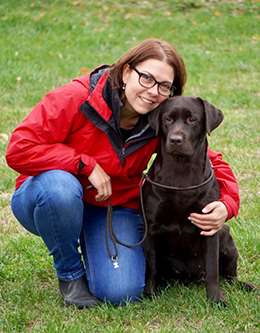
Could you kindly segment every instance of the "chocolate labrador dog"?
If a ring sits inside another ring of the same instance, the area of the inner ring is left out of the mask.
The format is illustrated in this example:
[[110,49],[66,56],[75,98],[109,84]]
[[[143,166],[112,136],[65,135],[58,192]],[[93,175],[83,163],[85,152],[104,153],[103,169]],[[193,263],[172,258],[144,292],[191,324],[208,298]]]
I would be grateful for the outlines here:
[[234,241],[229,232],[229,228],[226,224],[214,236],[200,236],[200,229],[188,220],[188,216],[193,212],[201,213],[202,208],[211,202],[220,199],[220,190],[210,160],[207,154],[207,137],[223,120],[223,113],[204,99],[189,96],[183,97],[179,96],[167,100],[158,109],[153,111],[149,117],[150,125],[160,137],[160,149],[155,160],[150,169],[142,186],[142,194],[143,218],[147,220],[148,232],[144,245],[147,262],[147,275],[144,293],[150,295],[165,281],[176,279],[186,282],[193,281],[205,281],[207,298],[214,302],[226,305],[226,301],[220,289],[219,282],[219,275],[225,278],[232,284],[237,281],[239,285],[247,290],[255,289],[253,285],[237,280],[237,264],[238,252]]

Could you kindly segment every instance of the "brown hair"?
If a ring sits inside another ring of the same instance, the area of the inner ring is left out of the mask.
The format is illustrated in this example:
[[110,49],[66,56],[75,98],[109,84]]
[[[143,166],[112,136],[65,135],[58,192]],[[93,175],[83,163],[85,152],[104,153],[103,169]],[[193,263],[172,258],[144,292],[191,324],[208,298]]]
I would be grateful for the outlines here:
[[138,64],[144,61],[152,58],[157,60],[164,61],[168,64],[173,67],[174,71],[174,78],[173,85],[176,89],[175,90],[174,95],[181,95],[183,92],[187,77],[185,66],[183,61],[181,57],[173,46],[169,43],[165,41],[151,38],[145,40],[131,49],[126,53],[114,64],[108,69],[108,76],[113,88],[119,90],[120,96],[122,92],[122,84],[123,86],[122,77],[123,69],[124,65],[128,64],[132,67],[134,67]]

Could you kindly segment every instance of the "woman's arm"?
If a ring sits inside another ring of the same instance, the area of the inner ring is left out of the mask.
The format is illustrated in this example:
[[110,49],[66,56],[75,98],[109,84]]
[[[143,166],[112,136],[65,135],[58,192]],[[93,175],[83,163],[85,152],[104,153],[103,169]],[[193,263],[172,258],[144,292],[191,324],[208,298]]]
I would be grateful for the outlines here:
[[239,187],[233,172],[227,162],[223,161],[222,156],[220,153],[208,149],[208,154],[211,160],[212,164],[214,168],[214,172],[220,187],[221,195],[219,201],[224,203],[227,209],[228,213],[227,220],[231,219],[234,215],[236,217],[238,214],[240,202],[239,193]]
[[234,216],[237,216],[239,208],[240,201],[239,196],[239,189],[238,184],[232,171],[230,167],[227,162],[223,161],[222,156],[220,153],[213,151],[208,149],[208,154],[210,158],[214,168],[214,172],[220,187],[220,193],[221,191],[220,200],[212,202],[205,206],[202,211],[203,214],[192,213],[189,218],[196,226],[202,229],[201,235],[210,236],[214,235],[222,226],[226,221]]
[[[34,176],[47,170],[58,169],[67,171],[73,174],[77,174],[79,170],[80,159],[84,164],[84,171],[87,176],[91,174],[95,166],[96,162],[92,157],[78,153],[77,150],[65,144],[67,138],[69,134],[85,117],[78,112],[79,104],[82,102],[78,92],[81,88],[74,82],[54,90],[45,96],[34,108],[31,112],[14,131],[11,137],[6,154],[6,159],[9,166],[21,174],[30,176]],[[87,93],[85,88],[84,93]]]

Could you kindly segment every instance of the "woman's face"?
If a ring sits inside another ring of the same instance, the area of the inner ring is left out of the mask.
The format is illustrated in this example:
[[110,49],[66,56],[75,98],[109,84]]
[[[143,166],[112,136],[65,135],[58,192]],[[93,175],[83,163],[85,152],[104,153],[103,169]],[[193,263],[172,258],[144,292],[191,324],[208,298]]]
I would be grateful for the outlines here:
[[[156,108],[160,104],[167,99],[167,96],[163,96],[158,93],[158,84],[156,84],[151,88],[145,88],[139,84],[139,77],[138,73],[127,64],[123,70],[123,74],[122,79],[126,86],[125,89],[125,94],[126,100],[124,106],[124,112],[127,112],[129,114],[146,114],[150,112]],[[152,75],[158,82],[162,82],[166,81],[172,83],[174,80],[174,69],[170,65],[165,62],[159,60],[153,59],[148,59],[136,65],[135,67],[139,72],[144,73],[148,75]]]

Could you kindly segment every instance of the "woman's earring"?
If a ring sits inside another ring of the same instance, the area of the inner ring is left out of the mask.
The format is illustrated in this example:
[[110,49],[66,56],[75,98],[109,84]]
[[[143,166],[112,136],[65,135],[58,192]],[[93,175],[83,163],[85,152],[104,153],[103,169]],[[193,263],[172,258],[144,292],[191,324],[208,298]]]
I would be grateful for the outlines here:
[[125,90],[126,86],[125,82],[124,84],[123,82],[122,90]]

